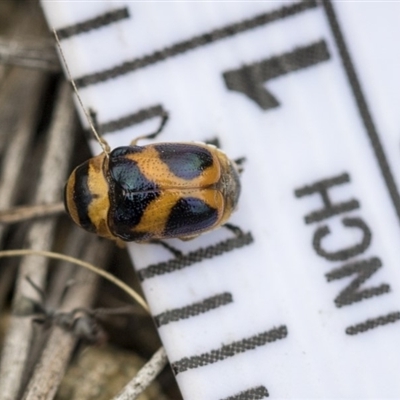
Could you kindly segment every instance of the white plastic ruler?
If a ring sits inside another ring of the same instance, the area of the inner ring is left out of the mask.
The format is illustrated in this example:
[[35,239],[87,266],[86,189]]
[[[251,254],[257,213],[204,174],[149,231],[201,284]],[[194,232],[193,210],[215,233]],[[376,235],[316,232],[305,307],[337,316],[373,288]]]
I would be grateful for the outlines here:
[[246,157],[240,206],[231,221],[242,230],[236,235],[223,227],[189,242],[167,241],[183,253],[179,257],[159,245],[128,245],[184,399],[189,400],[238,400],[272,398],[304,399],[319,398],[400,398],[400,62],[400,2],[265,1],[261,2],[139,2],[117,1],[85,2],[41,1],[51,27],[57,28],[68,63],[86,105],[96,111],[101,129],[112,147],[126,145],[139,134],[151,132],[159,125],[163,111],[171,117],[159,141],[209,140],[218,137],[224,151],[232,158]]

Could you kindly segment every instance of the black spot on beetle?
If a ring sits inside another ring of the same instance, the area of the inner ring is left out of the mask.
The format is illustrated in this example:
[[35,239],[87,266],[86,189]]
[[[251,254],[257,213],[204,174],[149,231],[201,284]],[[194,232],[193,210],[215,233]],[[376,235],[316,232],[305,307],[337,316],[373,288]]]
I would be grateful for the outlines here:
[[186,180],[190,180],[200,176],[202,172],[213,165],[213,159],[209,150],[203,147],[191,144],[183,143],[164,143],[153,146],[158,151],[160,159],[165,163],[173,174],[178,177]]
[[138,225],[149,204],[157,198],[160,194],[158,187],[154,182],[147,179],[142,173],[136,162],[125,157],[126,153],[117,157],[110,157],[109,167],[110,201],[110,209],[108,217],[109,226],[113,234],[127,241],[139,240],[132,231],[136,225]]
[[76,206],[79,220],[79,223],[81,227],[90,232],[96,232],[96,228],[90,219],[88,213],[88,209],[90,204],[93,199],[93,195],[89,189],[88,183],[89,173],[89,161],[86,162],[77,167],[75,171],[75,181],[73,198]]
[[218,219],[218,212],[215,208],[211,207],[201,200],[193,197],[188,197],[179,199],[177,202],[172,208],[165,227],[165,237],[176,237],[194,234],[208,229],[215,225]]
[[142,152],[144,149],[144,147],[138,146],[122,146],[114,149],[110,154],[110,159],[114,159],[115,160],[119,157],[123,157],[129,154],[133,154]]

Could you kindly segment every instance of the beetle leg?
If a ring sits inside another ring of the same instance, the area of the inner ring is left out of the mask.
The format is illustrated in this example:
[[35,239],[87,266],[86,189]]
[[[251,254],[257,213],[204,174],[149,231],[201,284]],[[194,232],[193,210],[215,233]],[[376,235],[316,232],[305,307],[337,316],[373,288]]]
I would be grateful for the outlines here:
[[161,122],[159,128],[154,132],[150,134],[146,135],[140,136],[133,140],[132,141],[130,144],[132,146],[136,146],[138,141],[144,139],[153,139],[155,138],[161,133],[165,126],[169,118],[169,114],[165,112],[161,115]]
[[220,141],[218,137],[214,137],[214,138],[207,140],[204,142],[208,145],[211,145],[217,147],[217,148],[221,148],[221,146]]
[[225,228],[234,233],[236,237],[239,237],[243,235],[243,231],[237,226],[229,223],[225,223],[224,225],[221,225]]
[[241,157],[239,158],[234,160],[235,165],[236,164],[238,172],[241,173],[243,172],[243,164],[246,160],[246,157]]

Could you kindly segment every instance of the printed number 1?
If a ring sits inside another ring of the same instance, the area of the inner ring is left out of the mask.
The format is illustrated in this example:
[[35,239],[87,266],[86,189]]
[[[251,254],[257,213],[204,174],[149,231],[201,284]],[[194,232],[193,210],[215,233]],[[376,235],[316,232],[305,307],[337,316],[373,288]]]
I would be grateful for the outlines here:
[[238,69],[229,71],[223,73],[223,77],[226,85],[229,90],[240,92],[244,94],[257,103],[261,109],[267,110],[278,107],[280,104],[276,98],[266,89],[264,85],[266,81],[279,77],[286,74],[310,67],[330,59],[326,41],[322,40],[308,46],[296,48],[289,52],[248,65],[246,65]]

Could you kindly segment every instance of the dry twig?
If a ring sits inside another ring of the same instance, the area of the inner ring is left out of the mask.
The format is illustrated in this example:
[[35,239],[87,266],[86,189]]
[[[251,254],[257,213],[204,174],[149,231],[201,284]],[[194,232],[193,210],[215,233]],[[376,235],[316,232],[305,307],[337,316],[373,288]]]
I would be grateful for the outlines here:
[[111,282],[120,288],[124,291],[144,308],[148,312],[150,312],[147,304],[142,297],[125,283],[120,280],[111,274],[105,271],[99,269],[90,263],[62,254],[48,251],[29,249],[19,249],[15,250],[8,250],[0,251],[0,258],[5,257],[28,256],[40,256],[52,259],[60,260],[69,262],[78,265],[87,269],[95,273]]
[[29,68],[40,69],[53,72],[57,72],[61,70],[59,61],[55,51],[53,42],[49,40],[31,41],[14,40],[10,41],[0,37],[0,63]]
[[[23,398],[25,400],[44,399],[48,400],[53,399],[63,376],[76,343],[77,339],[72,333],[55,326],[52,331],[47,341],[46,345],[39,362],[36,367]],[[62,307],[63,310],[70,310],[81,307],[90,307],[97,284],[98,276],[87,270],[81,268],[76,273],[75,278],[78,283],[70,288],[64,301]],[[92,236],[86,243],[86,251],[82,258],[87,261],[104,267],[108,258],[108,254],[112,244],[109,242],[100,242],[97,238]],[[84,284],[79,284],[79,282],[84,282]]]
[[[25,94],[28,93],[33,93],[40,98],[44,88],[45,77],[41,73],[30,71],[22,71],[16,70],[11,73],[3,87],[0,96],[0,123],[3,131],[2,135],[12,136],[12,140],[8,145],[2,163],[0,170],[0,210],[4,210],[10,208],[13,203],[20,184],[20,176],[23,172],[22,167],[28,155],[33,135],[39,116],[39,103]],[[0,226],[0,243],[4,232],[4,227]],[[5,142],[4,137],[1,142]]]
[[[54,118],[49,131],[49,139],[48,146],[41,171],[41,177],[36,196],[36,203],[53,203],[61,197],[61,186],[66,176],[69,155],[72,148],[71,140],[73,128],[74,115],[70,90],[65,82],[60,89]],[[30,344],[33,333],[33,329],[30,318],[14,318],[10,322],[10,326],[6,336],[0,367],[0,392],[5,400],[14,400],[22,386],[24,370],[28,359]],[[38,295],[34,289],[26,282],[25,277],[30,275],[34,280],[36,285],[42,288],[46,277],[47,269],[47,260],[30,257],[26,257],[21,262],[15,297],[17,299],[23,296],[36,299]],[[28,233],[27,246],[34,249],[46,249],[50,248],[54,234],[55,222],[51,220],[35,222]]]
[[25,221],[30,219],[42,217],[47,216],[53,216],[63,212],[64,210],[64,204],[61,202],[51,204],[42,204],[29,206],[25,206],[15,207],[8,210],[0,211],[0,224],[6,224],[17,223]]
[[136,375],[125,387],[113,400],[133,400],[137,398],[151,383],[162,370],[166,365],[168,360],[165,351],[163,347],[161,347]]

